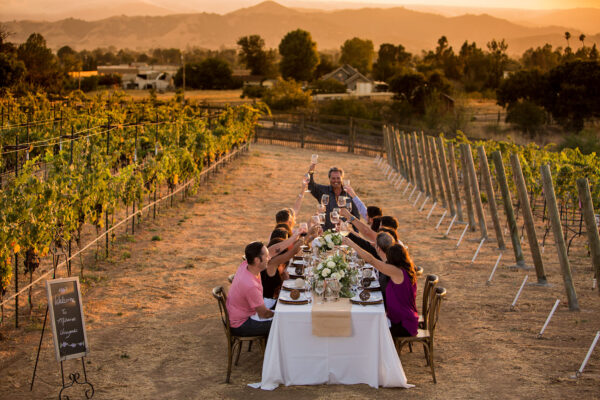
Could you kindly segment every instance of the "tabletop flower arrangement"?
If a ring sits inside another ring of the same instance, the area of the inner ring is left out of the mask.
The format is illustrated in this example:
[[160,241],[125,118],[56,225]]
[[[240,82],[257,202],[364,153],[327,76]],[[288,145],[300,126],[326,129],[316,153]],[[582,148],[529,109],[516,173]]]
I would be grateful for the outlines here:
[[351,290],[351,286],[357,275],[357,270],[350,267],[348,263],[344,258],[343,255],[336,254],[328,257],[317,265],[314,275],[316,280],[335,279],[341,284],[340,296],[350,298],[354,295]]
[[334,249],[334,247],[342,244],[342,240],[343,236],[340,234],[331,230],[327,230],[320,236],[314,239],[312,243],[313,247],[317,247],[319,254],[321,254]]

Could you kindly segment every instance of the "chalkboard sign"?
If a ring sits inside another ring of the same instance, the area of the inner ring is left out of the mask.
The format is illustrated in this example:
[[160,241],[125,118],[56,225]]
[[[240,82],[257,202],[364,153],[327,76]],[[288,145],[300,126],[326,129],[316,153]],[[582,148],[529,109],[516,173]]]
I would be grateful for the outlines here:
[[84,322],[79,280],[77,277],[47,280],[46,282],[47,294],[55,348],[56,357],[58,362],[74,358],[83,357],[89,352]]

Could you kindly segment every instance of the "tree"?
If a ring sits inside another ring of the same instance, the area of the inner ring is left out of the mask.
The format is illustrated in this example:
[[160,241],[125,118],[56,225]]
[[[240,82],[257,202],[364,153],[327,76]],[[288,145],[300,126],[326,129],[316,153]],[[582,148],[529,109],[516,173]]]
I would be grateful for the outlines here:
[[[232,70],[228,63],[223,60],[216,58],[208,58],[199,63],[185,63],[186,83],[186,87],[193,89],[201,89],[205,90],[210,89],[230,89],[234,84],[232,77]],[[174,78],[175,86],[181,86],[182,82],[182,68],[180,68]]]
[[60,91],[63,77],[63,73],[59,70],[56,58],[50,49],[46,46],[46,42],[42,35],[37,33],[32,33],[29,37],[26,42],[19,45],[17,52],[19,59],[24,63],[27,70],[26,80],[31,86],[44,87],[51,91]]
[[300,81],[307,81],[311,79],[316,68],[319,62],[319,55],[317,51],[316,43],[312,41],[312,38],[309,32],[299,29],[286,34],[279,45],[279,52],[282,58],[280,64],[280,70],[283,78],[287,79],[290,78]]
[[489,52],[490,68],[491,66],[487,87],[494,89],[498,87],[503,76],[505,68],[509,60],[506,51],[508,47],[504,39],[501,41],[494,40],[490,41],[487,45]]
[[507,108],[506,122],[511,123],[516,126],[516,128],[532,137],[537,133],[546,121],[546,113],[543,108],[528,100],[520,100],[513,103]]
[[396,46],[388,43],[384,43],[379,48],[377,61],[373,64],[373,75],[376,80],[388,82],[399,70],[402,66],[407,65],[413,56],[405,50],[404,46],[400,45]]
[[274,77],[276,73],[274,65],[275,63],[275,55],[273,51],[264,51],[265,41],[260,35],[251,35],[240,38],[237,43],[241,48],[239,55],[240,61],[249,69],[253,75],[259,75],[267,77]]
[[402,102],[406,102],[415,108],[416,112],[424,113],[425,102],[427,93],[427,82],[424,75],[420,73],[410,72],[410,73],[398,75],[391,79],[390,84],[390,91],[395,92],[395,99]]
[[580,33],[579,39],[582,43],[582,47],[585,47],[585,43],[586,35],[582,33],[581,35]]
[[340,66],[334,61],[333,55],[323,54],[325,53],[319,53],[319,57],[320,61],[316,68],[314,72],[314,79],[318,79],[323,76],[331,72]]
[[17,58],[17,49],[13,44],[7,41],[9,34],[0,24],[0,87],[10,87],[19,84],[22,80],[26,72],[25,64]]
[[517,102],[523,100],[533,103],[539,104],[541,98],[545,95],[546,89],[546,76],[538,69],[524,70],[518,71],[511,75],[501,83],[496,92],[497,104],[503,107],[508,107]]
[[546,43],[543,47],[531,48],[524,53],[521,59],[521,64],[527,69],[537,68],[544,72],[546,72],[557,66],[561,63],[561,54],[559,50],[553,50],[552,45]]
[[567,42],[567,48],[570,48],[569,41],[571,37],[571,33],[567,31],[566,31],[564,35],[565,38]]
[[340,64],[348,64],[356,68],[360,72],[365,75],[369,74],[372,69],[374,50],[373,42],[370,40],[365,40],[355,37],[345,41],[341,48],[341,53]]
[[600,63],[593,61],[575,61],[558,66],[548,73],[546,92],[538,102],[551,113],[554,119],[567,129],[579,132],[583,129],[585,120],[600,117]]
[[77,71],[81,69],[82,63],[78,53],[69,46],[63,46],[57,51],[57,56],[61,65],[65,71],[69,72],[73,71]]
[[263,98],[266,104],[273,109],[284,110],[292,109],[298,107],[307,107],[312,102],[311,91],[303,91],[300,83],[293,80],[284,80],[279,78],[273,87],[265,91]]

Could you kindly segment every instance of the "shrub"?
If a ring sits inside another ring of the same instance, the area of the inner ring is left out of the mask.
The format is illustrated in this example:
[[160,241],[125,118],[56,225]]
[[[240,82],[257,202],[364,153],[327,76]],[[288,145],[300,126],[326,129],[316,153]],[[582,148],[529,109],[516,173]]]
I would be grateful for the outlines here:
[[312,83],[311,88],[315,94],[329,94],[342,93],[346,93],[346,85],[334,79],[329,79],[325,80],[318,80]]
[[507,109],[507,113],[506,122],[513,124],[516,128],[526,134],[533,136],[538,132],[541,127],[546,121],[546,114],[544,109],[529,101],[525,100],[521,100],[510,105]]
[[241,98],[252,98],[250,99],[259,98],[263,98],[264,95],[267,89],[267,88],[263,86],[254,85],[250,85],[248,86],[244,86],[242,91]]
[[263,98],[265,102],[270,108],[280,110],[287,110],[299,107],[307,107],[311,104],[312,100],[310,91],[303,91],[301,84],[293,80],[284,80],[279,78],[273,87],[265,91]]

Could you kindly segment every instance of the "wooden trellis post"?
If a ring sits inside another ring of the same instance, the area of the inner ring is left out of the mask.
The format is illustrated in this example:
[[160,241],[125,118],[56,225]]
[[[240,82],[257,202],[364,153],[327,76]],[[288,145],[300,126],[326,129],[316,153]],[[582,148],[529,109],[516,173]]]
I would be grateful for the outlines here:
[[560,265],[570,310],[573,311],[579,311],[579,309],[576,292],[573,283],[571,272],[570,263],[568,258],[566,245],[564,237],[558,209],[549,164],[541,166],[542,181],[547,205],[548,212],[557,248]]
[[458,177],[456,168],[455,155],[455,150],[454,143],[448,140],[447,147],[448,145],[449,162],[449,166],[451,178],[452,187],[454,195],[456,210],[458,220],[462,222],[464,221],[462,210],[462,206],[459,187],[458,181]]
[[[582,209],[584,216],[590,251],[592,258],[592,265],[595,271],[595,278],[600,281],[600,241],[598,229],[596,223],[593,203],[587,178],[581,178],[577,180],[579,196],[580,201],[582,205]],[[600,294],[600,290],[598,290],[599,296]]]
[[480,161],[480,169],[482,173],[483,182],[485,187],[488,199],[489,209],[491,214],[499,250],[506,250],[502,229],[498,215],[497,207],[495,199],[495,193],[493,187],[492,181],[486,153],[484,146],[479,146],[477,149]]
[[471,231],[476,231],[476,225],[473,206],[472,201],[472,191],[471,193],[469,174],[467,164],[467,158],[464,146],[459,146],[461,154],[461,166],[463,178],[463,185],[465,193],[465,197],[467,206],[467,213],[469,222],[469,226]]
[[441,169],[437,152],[435,141],[434,137],[429,137],[431,153],[432,160],[437,177],[437,182],[439,190],[439,195],[441,202],[442,200],[443,207],[447,207],[445,193],[441,173]]
[[543,285],[547,284],[543,263],[536,232],[528,194],[519,159],[517,154],[511,154],[510,159],[512,168],[513,176],[517,189],[518,196],[522,211],[530,249],[535,266],[538,284]]
[[431,150],[430,145],[429,136],[425,136],[423,137],[425,149],[425,155],[428,173],[428,178],[430,183],[431,195],[433,202],[437,202],[437,197],[435,181],[434,177],[433,164],[431,157]]
[[405,156],[401,145],[400,134],[396,128],[394,131],[394,140],[396,144],[397,150],[398,148],[398,153],[400,164],[400,171],[403,177],[406,178],[406,169]]
[[496,176],[501,192],[505,213],[509,227],[511,240],[512,245],[516,261],[516,265],[521,268],[525,267],[525,263],[523,254],[517,225],[516,221],[510,192],[500,151],[496,151],[492,153],[492,157],[496,171]]
[[409,168],[409,179],[412,184],[416,184],[415,174],[413,166],[412,157],[412,153],[410,143],[410,141],[408,137],[408,133],[403,135],[405,145],[405,149],[407,157],[407,160]]
[[410,172],[408,162],[404,139],[404,134],[402,131],[400,134],[399,132],[397,139],[399,143],[402,157],[403,169],[403,174],[404,178],[408,181],[410,181]]
[[447,198],[451,216],[456,216],[455,204],[452,197],[452,192],[448,170],[447,162],[445,153],[444,140],[440,135],[436,138],[440,164],[442,171],[442,176],[444,183],[446,200]]
[[416,183],[420,192],[424,192],[424,187],[423,183],[422,176],[419,159],[419,151],[417,141],[417,137],[415,132],[413,132],[411,138],[413,149],[413,161],[416,177]]
[[485,215],[482,204],[478,181],[470,145],[467,143],[460,144],[464,149],[465,154],[467,163],[468,175],[470,180],[472,193],[476,211],[481,233],[481,239],[488,239],[487,225],[485,219]]
[[427,196],[431,196],[431,192],[429,176],[428,169],[427,158],[425,150],[425,138],[424,133],[422,130],[419,139],[419,144],[421,157],[421,161],[423,173],[423,178],[425,185],[426,192]]

